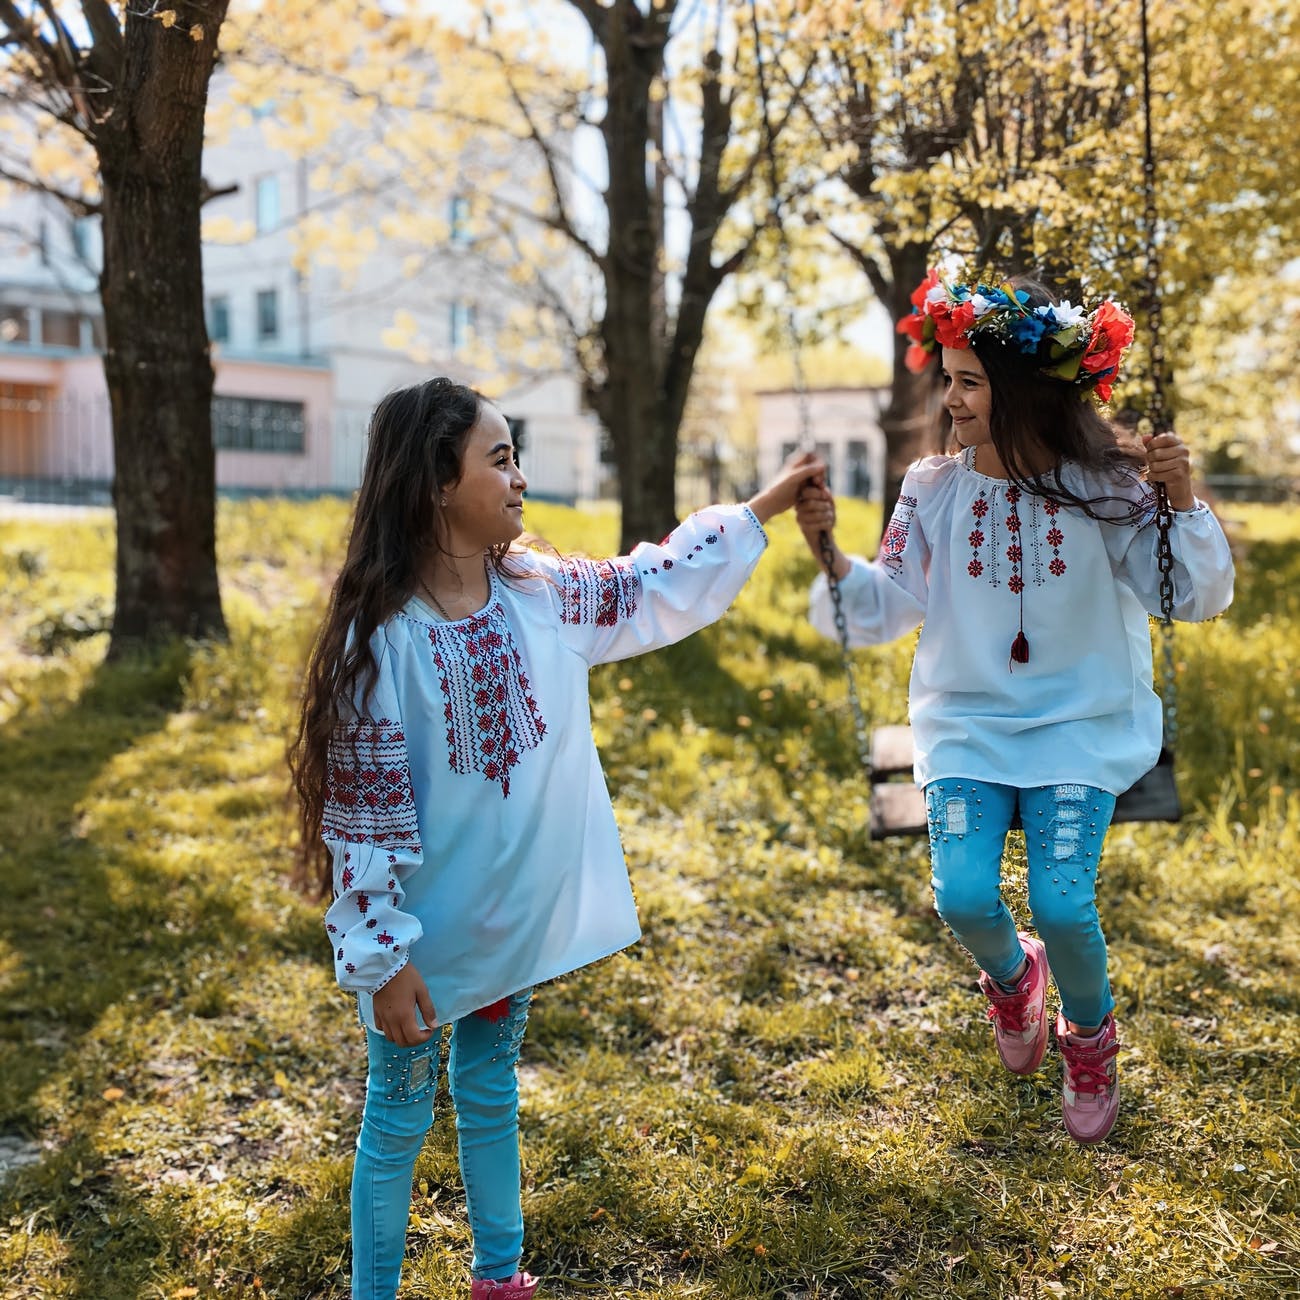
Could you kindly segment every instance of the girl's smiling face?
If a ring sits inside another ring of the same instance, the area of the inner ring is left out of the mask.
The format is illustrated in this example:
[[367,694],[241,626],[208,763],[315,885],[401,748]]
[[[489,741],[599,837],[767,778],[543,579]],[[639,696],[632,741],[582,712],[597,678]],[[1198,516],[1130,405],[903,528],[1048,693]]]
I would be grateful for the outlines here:
[[461,458],[461,473],[456,483],[445,490],[447,503],[440,512],[454,553],[471,553],[514,540],[523,532],[523,497],[527,482],[515,459],[513,439],[505,419],[495,407],[484,401],[475,424],[467,436]]
[[944,389],[943,404],[951,419],[955,438],[962,447],[983,445],[990,441],[991,390],[985,370],[978,358],[971,349],[953,349],[945,347],[942,351],[942,368]]

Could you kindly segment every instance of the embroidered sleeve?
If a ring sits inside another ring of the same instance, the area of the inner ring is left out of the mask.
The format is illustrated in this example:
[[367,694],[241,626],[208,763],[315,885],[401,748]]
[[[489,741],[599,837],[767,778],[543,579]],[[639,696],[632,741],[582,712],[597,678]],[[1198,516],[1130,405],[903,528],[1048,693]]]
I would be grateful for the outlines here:
[[[1173,616],[1181,621],[1202,621],[1223,612],[1233,600],[1235,569],[1230,547],[1214,512],[1198,501],[1191,511],[1175,512],[1170,534],[1173,563],[1171,575],[1174,591]],[[1134,591],[1149,615],[1160,616],[1159,533],[1152,514],[1139,525],[1101,525],[1116,576]]]
[[400,909],[405,893],[402,880],[422,864],[422,848],[405,735],[387,662],[381,658],[381,676],[371,700],[379,716],[366,716],[340,728],[331,744],[321,833],[334,859],[334,900],[324,917],[340,986],[351,991],[375,992],[393,978],[408,960],[410,947],[423,933],[417,919]]
[[555,575],[562,637],[592,664],[627,658],[677,641],[721,617],[739,593],[766,546],[767,536],[754,514],[745,506],[713,506],[693,514],[657,545],[641,543],[626,557],[597,561],[567,559],[559,562]]
[[[924,619],[928,597],[929,547],[918,517],[919,491],[913,471],[907,473],[875,562],[853,556],[850,572],[838,582],[850,645],[866,646],[890,641],[914,629]],[[824,572],[819,571],[810,592],[809,616],[814,627],[826,637],[838,637],[828,581]]]
[[408,845],[417,855],[420,851],[418,826],[404,733],[400,724],[387,718],[369,719],[340,728],[331,743],[326,783],[323,831],[326,837],[351,842]]

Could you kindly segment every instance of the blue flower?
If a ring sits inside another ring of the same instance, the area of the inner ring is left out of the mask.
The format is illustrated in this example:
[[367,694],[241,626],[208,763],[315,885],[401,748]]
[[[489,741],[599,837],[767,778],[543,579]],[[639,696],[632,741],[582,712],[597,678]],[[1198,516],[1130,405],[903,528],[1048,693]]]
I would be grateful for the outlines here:
[[1024,353],[1031,354],[1036,353],[1043,338],[1050,328],[1050,321],[1041,316],[1035,314],[1017,318],[1009,324],[1008,332],[1010,337]]

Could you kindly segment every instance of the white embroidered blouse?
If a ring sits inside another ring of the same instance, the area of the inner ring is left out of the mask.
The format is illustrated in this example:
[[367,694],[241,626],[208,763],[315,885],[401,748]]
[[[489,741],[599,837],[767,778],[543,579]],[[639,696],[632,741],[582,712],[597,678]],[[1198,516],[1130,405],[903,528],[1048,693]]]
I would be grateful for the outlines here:
[[[1066,465],[1062,481],[1079,497],[1122,497],[1096,509],[1120,517],[1127,501],[1135,506],[1135,522],[1104,523],[975,471],[971,448],[954,457],[935,455],[910,468],[875,562],[856,557],[841,585],[851,644],[868,645],[892,640],[922,624],[908,694],[918,784],[961,777],[1022,788],[1068,783],[1089,785],[1118,795],[1152,767],[1161,747],[1162,710],[1153,686],[1149,614],[1160,613],[1154,495],[1142,482],[1117,483]],[[1175,618],[1200,621],[1222,612],[1232,600],[1234,572],[1229,546],[1213,513],[1199,501],[1192,510],[1175,513],[1171,535]],[[811,588],[811,619],[824,635],[835,636],[828,584],[822,573]],[[1010,652],[1023,618],[1029,662],[1013,662]]]
[[639,545],[630,556],[595,562],[528,551],[511,556],[531,576],[508,580],[491,571],[488,603],[472,617],[445,622],[414,598],[375,633],[371,641],[380,668],[377,684],[355,725],[342,729],[331,750],[322,833],[333,858],[335,898],[325,917],[340,986],[358,992],[362,1020],[374,1029],[372,996],[411,960],[427,983],[439,1023],[451,1022],[527,987],[572,971],[637,941],[640,929],[610,800],[591,733],[588,668],[670,644],[720,617],[738,594],[766,546],[766,533],[747,506],[706,508],[687,519],[659,546]]

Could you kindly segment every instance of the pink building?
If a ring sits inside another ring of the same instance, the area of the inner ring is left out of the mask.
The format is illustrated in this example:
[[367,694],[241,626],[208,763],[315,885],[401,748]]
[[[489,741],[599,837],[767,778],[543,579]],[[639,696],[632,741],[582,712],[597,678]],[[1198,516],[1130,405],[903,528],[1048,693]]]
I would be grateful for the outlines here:
[[[113,473],[111,419],[101,359],[96,353],[0,347],[0,494],[31,498],[76,497],[107,500]],[[217,483],[222,490],[265,492],[315,492],[335,487],[331,464],[332,375],[324,366],[216,358],[213,412]]]

